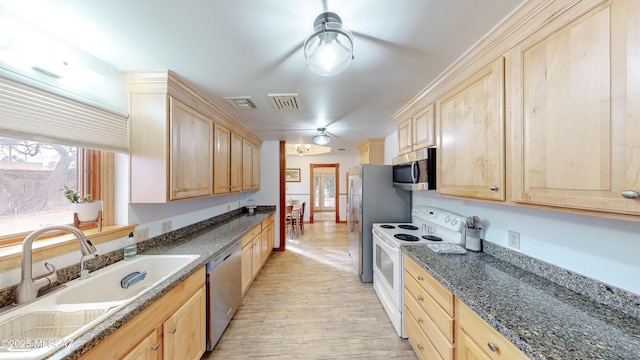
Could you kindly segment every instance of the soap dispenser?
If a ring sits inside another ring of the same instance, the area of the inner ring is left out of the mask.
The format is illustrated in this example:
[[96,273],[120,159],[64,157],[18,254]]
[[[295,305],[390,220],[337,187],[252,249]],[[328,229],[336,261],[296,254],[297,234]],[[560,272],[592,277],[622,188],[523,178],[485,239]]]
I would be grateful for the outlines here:
[[128,237],[125,241],[124,254],[124,259],[126,260],[130,260],[136,257],[137,251],[137,244],[136,239],[133,232],[131,232]]

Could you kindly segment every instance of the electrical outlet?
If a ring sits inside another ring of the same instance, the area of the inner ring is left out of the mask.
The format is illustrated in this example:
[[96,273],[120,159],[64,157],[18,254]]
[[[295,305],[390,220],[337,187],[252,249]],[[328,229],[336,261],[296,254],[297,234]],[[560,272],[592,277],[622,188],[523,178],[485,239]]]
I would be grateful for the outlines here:
[[166,233],[172,230],[172,221],[170,220],[168,220],[161,223],[161,233]]
[[134,232],[134,237],[135,235],[136,242],[140,242],[145,240],[148,239],[149,235],[149,229],[147,228],[143,228]]
[[227,211],[229,211],[231,206],[230,204],[227,204]]
[[508,245],[513,248],[518,249],[520,249],[520,235],[519,233],[514,231],[508,230]]

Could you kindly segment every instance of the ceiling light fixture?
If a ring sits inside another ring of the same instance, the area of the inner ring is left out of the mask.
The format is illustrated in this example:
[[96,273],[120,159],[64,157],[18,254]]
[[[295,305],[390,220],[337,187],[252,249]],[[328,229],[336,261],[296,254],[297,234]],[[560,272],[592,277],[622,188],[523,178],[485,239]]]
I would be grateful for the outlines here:
[[351,32],[346,28],[342,24],[341,18],[336,14],[332,12],[326,12],[319,15],[314,22],[314,33],[304,42],[304,53],[309,69],[318,75],[327,76],[335,75],[345,70],[350,64],[353,59],[353,37]]
[[318,128],[317,130],[318,132],[313,138],[314,143],[318,145],[324,145],[328,144],[330,140],[330,136],[326,133],[326,128]]
[[295,144],[295,148],[296,152],[302,156],[309,153],[312,145],[310,144]]

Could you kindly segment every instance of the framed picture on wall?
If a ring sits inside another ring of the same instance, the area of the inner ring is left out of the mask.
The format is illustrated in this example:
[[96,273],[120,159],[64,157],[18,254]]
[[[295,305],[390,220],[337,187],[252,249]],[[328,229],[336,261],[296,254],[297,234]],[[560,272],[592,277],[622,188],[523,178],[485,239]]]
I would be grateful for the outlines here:
[[287,168],[285,172],[286,183],[287,182],[300,182],[300,169],[298,168]]

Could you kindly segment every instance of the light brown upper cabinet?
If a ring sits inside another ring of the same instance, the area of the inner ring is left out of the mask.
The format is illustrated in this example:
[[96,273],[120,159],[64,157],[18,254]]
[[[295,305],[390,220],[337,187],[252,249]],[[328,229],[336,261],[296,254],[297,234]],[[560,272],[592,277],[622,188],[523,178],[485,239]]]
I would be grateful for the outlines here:
[[437,185],[437,194],[481,199],[505,201],[505,167],[504,134],[505,123],[504,116],[504,61],[501,57],[463,81],[439,99],[436,103],[436,111],[438,120]]
[[231,192],[231,176],[230,172],[231,166],[231,131],[221,125],[215,124],[214,127],[214,194],[225,194]]
[[170,175],[171,183],[169,198],[173,200],[212,195],[213,155],[213,147],[212,132],[213,124],[211,120],[174,98],[170,98],[171,107],[170,126],[171,135],[170,157],[171,171]]
[[242,137],[228,129],[216,123],[214,126],[214,194],[225,194],[238,192],[242,191]]
[[[129,124],[130,154],[130,203],[162,203],[175,200],[203,197],[242,191],[242,172],[245,165],[249,167],[251,175],[256,174],[258,181],[252,178],[250,184],[259,184],[261,139],[217,107],[170,71],[123,71],[129,94],[130,112]],[[243,163],[243,144],[245,140],[252,145],[250,160],[257,158],[257,162]]]
[[407,114],[395,120],[398,128],[398,155],[405,154],[417,150],[433,146],[435,145],[434,130],[435,119],[434,114],[435,107],[433,103],[426,106],[416,105],[412,106]]
[[212,153],[212,122],[201,114],[175,98],[162,94],[131,94],[130,149],[130,202],[135,203],[159,203],[173,200],[212,195],[213,158]]
[[256,190],[260,188],[260,147],[243,138],[242,149],[243,178],[242,187],[243,191]]
[[359,144],[358,148],[359,150],[359,164],[376,164],[380,165],[384,164],[384,138],[369,138]]
[[635,197],[640,190],[640,63],[640,2],[635,0],[600,1],[580,13],[570,12],[558,17],[514,48],[511,53],[511,95],[513,123],[512,136],[512,201],[521,203],[626,214],[640,214],[640,199]]

